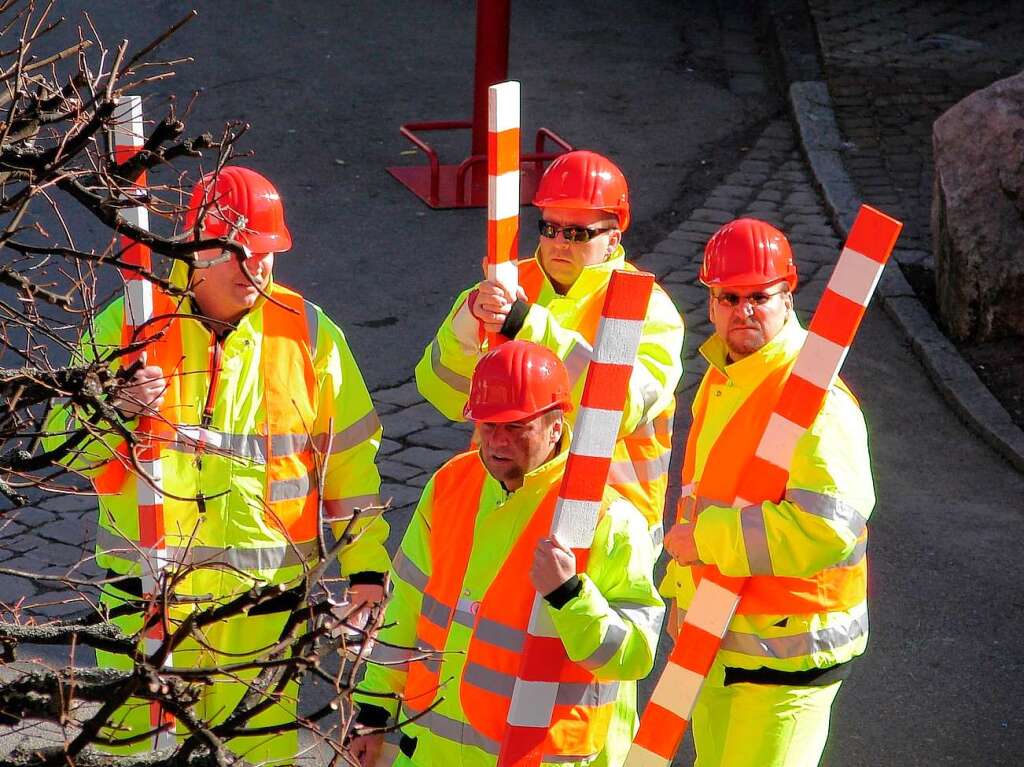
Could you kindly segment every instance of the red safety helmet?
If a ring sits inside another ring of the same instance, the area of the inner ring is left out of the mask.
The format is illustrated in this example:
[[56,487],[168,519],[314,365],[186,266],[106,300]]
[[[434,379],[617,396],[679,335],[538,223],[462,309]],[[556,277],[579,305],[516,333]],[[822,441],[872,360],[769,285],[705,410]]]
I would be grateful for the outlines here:
[[700,282],[710,287],[767,286],[784,280],[788,283],[791,290],[796,288],[798,276],[790,245],[783,233],[766,222],[750,218],[740,218],[725,224],[711,238],[706,245],[699,275]]
[[601,210],[617,215],[620,230],[625,231],[630,224],[630,211],[627,183],[620,169],[608,159],[594,152],[583,150],[576,150],[558,156],[547,169],[539,182],[532,204],[540,208],[571,208]]
[[568,413],[572,408],[571,395],[568,374],[562,361],[546,347],[527,341],[507,341],[480,358],[473,375],[469,399],[464,409],[464,415],[467,419],[479,422],[504,423],[518,421],[559,407]]
[[285,252],[291,248],[292,240],[285,223],[283,207],[279,193],[270,181],[260,174],[250,169],[237,166],[226,166],[217,173],[206,174],[194,187],[185,216],[185,231],[194,231],[199,213],[205,204],[207,210],[202,222],[202,232],[196,234],[209,238],[228,237],[240,217],[245,217],[241,228],[236,231],[234,239],[254,253]]

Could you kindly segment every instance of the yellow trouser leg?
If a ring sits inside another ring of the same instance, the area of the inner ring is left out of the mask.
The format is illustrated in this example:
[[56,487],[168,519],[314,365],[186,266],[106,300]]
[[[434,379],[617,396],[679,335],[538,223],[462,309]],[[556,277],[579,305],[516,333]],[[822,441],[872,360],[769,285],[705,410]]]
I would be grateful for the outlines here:
[[[185,640],[173,653],[173,665],[183,668],[198,668],[240,663],[257,656],[276,641],[287,618],[287,612],[267,615],[239,616],[205,628],[201,642],[191,638]],[[215,725],[223,722],[234,709],[248,690],[248,683],[257,676],[259,670],[253,669],[230,675],[219,675],[203,690],[201,699],[194,709],[197,718]],[[253,763],[272,765],[293,765],[298,749],[298,732],[293,730],[277,734],[234,738],[227,743],[233,752]],[[149,702],[132,698],[112,716],[112,728],[104,731],[106,737],[123,738],[151,730]],[[296,722],[297,714],[298,684],[292,681],[274,704],[250,719],[246,726],[251,728]],[[97,650],[97,662],[102,668],[131,669],[131,661],[124,656]],[[150,742],[146,740],[136,744],[104,747],[104,751],[115,753],[138,753],[150,750]],[[141,626],[141,616],[131,615],[114,621],[127,633],[135,633]],[[104,597],[104,603],[111,606],[119,602],[116,597]],[[187,733],[179,724],[179,739]]]
[[827,740],[831,706],[842,682],[820,687],[808,686],[763,685],[743,683],[723,686],[723,669],[716,662],[705,684],[692,715],[692,730],[697,756],[695,767],[817,767]]

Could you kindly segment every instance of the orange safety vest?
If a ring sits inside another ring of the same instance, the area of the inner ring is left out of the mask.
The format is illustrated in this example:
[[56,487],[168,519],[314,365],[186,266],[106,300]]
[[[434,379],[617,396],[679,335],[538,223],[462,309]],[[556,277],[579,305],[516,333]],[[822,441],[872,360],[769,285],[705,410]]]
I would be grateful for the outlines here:
[[[745,462],[736,458],[752,456],[794,364],[795,359],[773,371],[751,394],[729,421],[712,446],[693,494],[681,500],[678,517],[692,520],[707,506],[732,506]],[[795,615],[848,610],[866,600],[867,557],[852,565],[829,567],[809,577],[752,576],[747,579],[737,611],[741,614]],[[684,487],[693,484],[697,438],[702,428],[709,401],[710,386],[726,384],[727,377],[715,367],[711,367],[694,405],[695,417],[687,438],[682,477]],[[696,586],[704,576],[708,567],[698,565],[691,568]],[[848,389],[837,378],[837,384],[849,394]],[[861,533],[861,544],[866,538],[866,530]],[[777,502],[781,498],[762,499]]]
[[[312,440],[307,440],[304,448],[281,455],[274,454],[274,435],[308,434],[315,417],[316,380],[311,353],[310,335],[303,299],[299,294],[275,283],[270,294],[273,300],[265,300],[260,309],[263,325],[261,356],[265,419],[261,428],[266,454],[266,489],[263,516],[268,525],[282,532],[291,543],[307,543],[316,539],[318,531],[318,491],[313,482],[306,497],[273,500],[270,488],[272,482],[303,479],[313,474],[316,464]],[[173,315],[180,311],[177,303],[161,291],[154,289],[154,321],[141,332],[155,341],[146,346],[147,364],[160,366],[167,384],[159,418],[150,419],[156,451],[164,443],[173,442],[177,437],[178,417],[181,407],[181,365],[183,358],[181,323],[198,319]],[[135,482],[126,446],[121,444],[115,457],[92,480],[99,495],[117,495],[127,491],[128,483]],[[165,530],[176,505],[188,501],[164,497]],[[122,322],[122,344],[132,342],[133,328]],[[211,386],[216,386],[217,370],[211,370]]]
[[[672,446],[672,432],[675,404],[674,397],[667,408],[629,434],[620,437],[616,444],[608,484],[640,510],[650,525],[660,528],[663,518],[664,504],[668,483],[668,467]],[[574,329],[593,346],[598,332],[608,281],[603,288],[590,295],[580,323]],[[536,302],[540,296],[546,277],[537,259],[519,260],[519,283],[530,302]],[[636,271],[635,267],[626,263],[625,270]]]
[[[459,600],[473,544],[475,521],[486,472],[477,452],[467,452],[451,460],[434,477],[434,512],[430,534],[431,569],[417,626],[417,645],[426,651],[444,651],[452,621],[471,622],[473,632],[460,685],[460,701],[471,726],[488,738],[500,742],[506,729],[513,687],[520,668],[520,655],[536,593],[527,577],[537,541],[549,534],[559,487],[556,482],[536,510],[480,602],[472,607],[461,605]],[[618,688],[617,682],[599,682],[588,669],[567,661],[550,680],[559,685],[551,724],[541,751],[545,757],[575,757],[581,760],[595,755],[603,749]],[[405,704],[413,713],[424,710],[435,698],[439,688],[440,660],[412,661],[404,693]]]

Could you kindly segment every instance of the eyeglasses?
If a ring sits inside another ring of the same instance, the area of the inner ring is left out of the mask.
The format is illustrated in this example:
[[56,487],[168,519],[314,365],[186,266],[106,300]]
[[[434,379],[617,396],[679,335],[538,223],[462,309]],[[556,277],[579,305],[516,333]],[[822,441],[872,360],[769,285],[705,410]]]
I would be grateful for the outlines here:
[[589,228],[575,225],[561,226],[555,223],[540,219],[538,223],[539,234],[543,237],[549,239],[555,239],[560,231],[567,242],[575,244],[583,244],[598,236],[614,229],[616,227],[600,228]]
[[743,296],[732,292],[723,292],[713,296],[716,301],[721,305],[734,308],[744,302],[748,302],[754,306],[762,306],[766,304],[774,297],[784,292],[782,289],[771,293],[760,291]]

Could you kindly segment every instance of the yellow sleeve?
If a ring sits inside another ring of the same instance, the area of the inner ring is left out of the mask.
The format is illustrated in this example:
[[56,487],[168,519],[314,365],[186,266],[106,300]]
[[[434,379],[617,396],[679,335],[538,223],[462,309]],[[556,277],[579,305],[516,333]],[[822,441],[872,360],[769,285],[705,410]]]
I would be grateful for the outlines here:
[[[317,321],[314,367],[320,389],[316,431],[325,437],[326,462],[323,497],[325,521],[331,522],[336,534],[341,534],[355,510],[379,505],[380,476],[374,460],[382,437],[382,428],[358,367],[342,331],[318,307],[314,307]],[[386,572],[391,562],[384,545],[389,533],[389,526],[380,512],[365,512],[354,522],[350,533],[356,536],[352,543],[342,549],[339,559],[342,576],[365,571]]]
[[451,421],[464,421],[463,409],[468,399],[471,377],[482,352],[483,337],[480,324],[469,311],[467,300],[474,287],[460,294],[415,368],[417,387],[422,396]]

